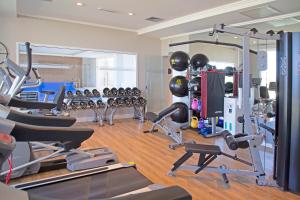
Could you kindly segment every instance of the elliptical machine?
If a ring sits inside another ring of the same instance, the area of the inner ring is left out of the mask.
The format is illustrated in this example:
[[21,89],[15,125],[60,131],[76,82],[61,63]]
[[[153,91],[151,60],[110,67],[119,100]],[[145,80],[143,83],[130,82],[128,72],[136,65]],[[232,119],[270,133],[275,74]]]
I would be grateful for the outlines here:
[[[28,113],[32,114],[35,113],[47,115],[54,115],[59,114],[62,109],[63,102],[65,93],[65,88],[63,87],[58,91],[55,98],[53,102],[47,102],[48,96],[56,92],[50,91],[42,91],[45,95],[44,102],[31,101],[27,101],[20,98],[24,89],[36,87],[40,86],[42,82],[41,77],[37,69],[32,67],[32,50],[30,47],[30,43],[26,41],[25,45],[27,54],[27,67],[26,71],[19,66],[8,58],[6,58],[3,62],[6,66],[7,70],[7,74],[1,67],[0,73],[3,77],[0,87],[1,95],[4,97],[0,103],[7,106],[15,107],[23,109],[29,109]],[[36,81],[31,82],[27,82],[31,79],[30,74],[31,70],[35,76]],[[19,94],[20,97],[16,96]],[[13,81],[10,80],[13,79]]]
[[[11,178],[15,178],[23,176],[56,169],[66,168],[72,171],[87,169],[102,166],[118,163],[116,155],[108,148],[99,148],[87,150],[79,150],[81,143],[91,137],[94,131],[93,129],[85,128],[61,127],[47,127],[30,125],[16,122],[0,118],[0,131],[7,133],[14,137],[16,140],[16,147],[12,154],[12,161],[13,165]],[[1,170],[0,176],[4,176],[10,173],[10,168],[6,163]],[[39,151],[47,152],[47,154],[42,156],[37,156],[35,153]],[[42,142],[54,141],[55,143],[46,144]],[[63,159],[57,158],[63,156],[65,157]],[[33,145],[35,149],[33,152]]]

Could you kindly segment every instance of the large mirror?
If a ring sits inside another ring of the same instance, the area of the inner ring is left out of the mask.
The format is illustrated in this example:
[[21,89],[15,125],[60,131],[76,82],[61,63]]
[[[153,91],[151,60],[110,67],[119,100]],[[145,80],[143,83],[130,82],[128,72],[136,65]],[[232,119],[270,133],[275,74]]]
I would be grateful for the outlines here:
[[[45,45],[31,44],[32,52],[33,67],[37,68],[42,78],[42,82],[72,82],[76,88],[86,88],[91,87],[101,90],[106,87],[137,87],[137,54],[135,53],[106,51],[86,49],[62,47]],[[18,61],[21,66],[26,67],[26,52],[24,43],[18,43]]]

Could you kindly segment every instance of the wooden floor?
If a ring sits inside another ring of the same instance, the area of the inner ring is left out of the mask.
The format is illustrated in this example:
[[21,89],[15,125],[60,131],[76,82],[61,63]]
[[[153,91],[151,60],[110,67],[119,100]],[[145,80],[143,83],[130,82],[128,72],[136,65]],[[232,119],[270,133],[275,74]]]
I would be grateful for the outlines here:
[[[183,147],[176,150],[171,150],[167,147],[171,140],[160,133],[156,133],[156,135],[148,134],[144,134],[143,131],[151,126],[147,123],[143,124],[133,120],[120,120],[115,122],[115,126],[108,126],[100,127],[93,123],[80,123],[81,126],[94,128],[95,132],[92,138],[87,141],[83,144],[83,148],[89,148],[105,146],[109,147],[116,152],[121,162],[134,161],[137,165],[138,170],[153,182],[169,186],[174,185],[178,185],[186,189],[192,195],[194,200],[208,200],[212,199],[227,200],[239,199],[256,200],[261,199],[266,200],[277,200],[284,199],[288,200],[295,199],[300,199],[300,197],[291,193],[282,191],[276,188],[256,186],[254,177],[245,177],[234,175],[228,176],[230,181],[229,186],[224,184],[221,175],[203,172],[197,175],[190,172],[178,172],[176,177],[170,177],[166,175],[172,166],[172,163],[178,159],[184,152]],[[221,138],[217,139],[204,139],[195,132],[189,131],[185,131],[185,139],[194,139],[198,142],[203,143],[214,143],[220,145],[225,152],[229,151]],[[16,183],[33,180],[59,174],[66,173],[66,170],[61,170],[25,177],[11,182]],[[218,165],[225,164],[229,167],[239,167],[248,168],[225,158],[219,159],[212,165]],[[243,157],[248,158],[246,151],[238,153]],[[267,171],[270,172],[271,166],[271,162],[267,160],[266,165],[269,166]],[[265,157],[270,160],[270,154]],[[190,160],[196,162],[196,157]]]

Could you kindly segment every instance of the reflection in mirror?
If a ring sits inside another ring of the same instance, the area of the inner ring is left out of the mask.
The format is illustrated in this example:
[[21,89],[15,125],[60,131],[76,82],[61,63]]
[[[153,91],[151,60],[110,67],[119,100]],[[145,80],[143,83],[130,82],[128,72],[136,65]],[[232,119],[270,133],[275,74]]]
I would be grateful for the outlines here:
[[[88,87],[96,88],[100,90],[106,87],[133,87],[137,86],[137,54],[133,53],[112,52],[106,51],[72,48],[51,46],[47,45],[41,45],[31,44],[32,52],[33,67],[38,68],[40,74],[42,78],[43,82],[73,82],[75,88]],[[24,67],[26,66],[26,55],[25,46],[23,43],[19,43],[19,64]]]

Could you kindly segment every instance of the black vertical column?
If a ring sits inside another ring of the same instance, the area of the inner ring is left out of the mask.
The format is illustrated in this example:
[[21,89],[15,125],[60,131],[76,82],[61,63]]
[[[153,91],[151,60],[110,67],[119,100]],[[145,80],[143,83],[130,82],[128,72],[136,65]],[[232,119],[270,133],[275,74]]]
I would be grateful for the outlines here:
[[300,194],[300,33],[293,33],[292,36],[292,87],[291,89],[292,93],[291,97],[292,102],[291,104],[292,108],[291,113],[291,134],[290,151],[290,155],[289,186],[289,190],[296,193]]
[[290,155],[291,121],[291,112],[292,74],[292,33],[283,33],[281,36],[281,40],[277,42],[277,99],[276,122],[276,135],[277,145],[275,155],[276,156],[275,173],[278,185],[284,189],[284,190],[288,190],[289,180]]

